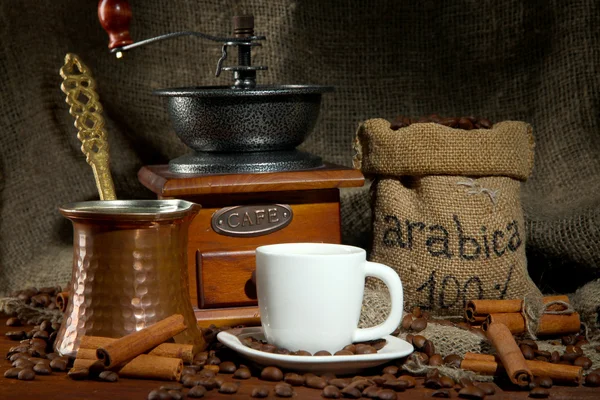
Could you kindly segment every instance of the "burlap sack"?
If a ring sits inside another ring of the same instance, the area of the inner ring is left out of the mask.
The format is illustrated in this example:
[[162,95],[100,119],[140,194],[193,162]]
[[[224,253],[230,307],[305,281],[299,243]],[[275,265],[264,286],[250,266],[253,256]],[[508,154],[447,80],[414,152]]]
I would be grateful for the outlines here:
[[[399,273],[404,285],[406,307],[419,306],[438,315],[461,315],[467,299],[508,299],[541,294],[528,275],[525,251],[525,231],[520,198],[521,181],[527,180],[533,166],[533,139],[531,126],[522,122],[508,121],[496,124],[491,130],[459,130],[432,123],[422,123],[392,131],[387,120],[373,119],[360,124],[355,141],[355,166],[373,178],[373,237],[372,260],[389,265]],[[373,280],[367,286],[376,287],[381,284]]]

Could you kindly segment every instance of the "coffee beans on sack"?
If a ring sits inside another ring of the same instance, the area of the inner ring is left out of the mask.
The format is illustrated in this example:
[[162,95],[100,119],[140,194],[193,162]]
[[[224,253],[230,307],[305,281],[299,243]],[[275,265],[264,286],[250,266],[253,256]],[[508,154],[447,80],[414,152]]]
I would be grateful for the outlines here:
[[[371,260],[389,265],[397,271],[404,285],[404,299],[406,307],[418,306],[439,315],[462,315],[466,301],[472,299],[508,299],[542,295],[528,275],[525,251],[525,230],[520,198],[520,186],[529,176],[533,167],[533,139],[531,126],[523,122],[507,121],[495,124],[491,129],[461,130],[435,123],[416,123],[392,131],[388,120],[372,119],[361,124],[356,135],[354,164],[368,177],[373,178],[373,244]],[[367,287],[378,288],[381,283],[370,278]]]

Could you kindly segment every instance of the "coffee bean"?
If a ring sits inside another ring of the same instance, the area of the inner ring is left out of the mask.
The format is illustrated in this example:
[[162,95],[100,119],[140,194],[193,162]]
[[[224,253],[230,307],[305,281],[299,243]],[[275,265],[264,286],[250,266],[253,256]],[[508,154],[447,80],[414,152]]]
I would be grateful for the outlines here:
[[357,345],[356,348],[356,353],[357,355],[370,354],[376,354],[377,352],[377,350],[373,347],[369,345]]
[[356,399],[357,399],[363,396],[360,390],[355,387],[349,385],[347,386],[341,390],[343,397],[351,398]]
[[408,383],[404,380],[396,379],[392,379],[394,380],[389,380],[384,382],[382,386],[384,387],[382,388],[390,389],[396,392],[401,392],[405,391],[408,387]]
[[274,353],[277,349],[278,348],[274,345],[270,344],[263,344],[260,349],[261,351],[270,353]]
[[233,374],[237,369],[236,365],[234,363],[229,361],[224,361],[226,362],[222,362],[219,366],[219,372],[222,373],[229,374]]
[[377,393],[378,399],[383,400],[395,400],[398,398],[396,393],[392,390],[388,389],[382,389]]
[[[193,398],[200,398],[204,397],[207,391],[205,387],[199,385],[193,387],[187,392],[187,396]],[[150,396],[149,399],[150,400]]]
[[409,375],[403,375],[399,377],[398,380],[402,380],[406,382],[407,382],[407,388],[412,388],[416,386],[416,382],[415,378]]
[[540,387],[548,389],[552,387],[553,386],[553,382],[551,378],[549,377],[537,377],[535,378],[534,379],[534,383],[535,383]]
[[275,385],[275,395],[279,397],[283,397],[288,398],[293,396],[294,395],[294,391],[291,385],[284,383],[279,383]]
[[33,368],[33,367],[35,364],[27,359],[25,358],[20,358],[18,359],[12,363],[12,366],[18,368]]
[[527,360],[533,360],[535,356],[534,350],[530,347],[528,345],[522,344],[519,346],[524,358]]
[[196,386],[200,385],[202,386],[207,390],[212,390],[218,386],[218,385],[214,377],[197,377],[191,382]]
[[22,369],[23,368],[11,368],[6,371],[5,370],[4,377],[7,378],[17,378],[19,373]]
[[451,354],[445,357],[444,358],[444,364],[447,365],[457,368],[460,368],[460,365],[462,361],[462,357],[458,355],[454,354]]
[[453,379],[447,376],[441,376],[440,379],[441,387],[444,388],[453,388],[455,384],[455,383]]
[[574,345],[576,342],[576,336],[574,335],[566,335],[561,338],[562,344],[566,346],[570,345]]
[[325,398],[330,398],[337,399],[341,397],[341,395],[340,391],[337,387],[332,385],[329,385],[324,387],[321,395]]
[[11,326],[15,327],[17,326],[21,326],[21,321],[16,317],[11,317],[13,318],[9,318],[6,322],[6,326]]
[[356,353],[356,345],[352,344],[348,345],[347,345],[342,349],[345,350],[352,352],[353,354]]
[[221,361],[218,357],[214,356],[211,357],[210,357],[206,360],[206,364],[209,365],[217,365],[221,363]]
[[479,124],[481,128],[486,129],[491,129],[493,125],[492,122],[487,119],[483,118],[478,120],[478,124]]
[[[159,389],[163,390],[170,391],[174,390],[179,391],[183,390],[183,385],[182,385],[178,383],[171,383],[169,384],[161,385]],[[111,372],[109,371],[103,371],[106,372]],[[118,379],[118,374],[117,377]]]
[[466,386],[462,388],[459,392],[459,397],[470,399],[483,399],[485,396],[485,392],[481,389],[473,385],[469,385],[471,386]]
[[363,397],[374,399],[378,399],[378,393],[381,389],[375,385],[373,385],[366,388],[362,391],[362,397]]
[[33,335],[33,338],[38,338],[46,340],[49,338],[49,333],[45,331],[41,331],[41,330],[37,332]]
[[224,382],[219,389],[219,393],[232,394],[236,393],[238,391],[239,387],[239,383],[237,382]]
[[574,352],[565,352],[561,357],[561,361],[565,361],[571,364],[578,358],[582,355]]
[[485,394],[486,395],[494,395],[496,391],[494,385],[490,383],[478,383],[476,386],[482,390]]
[[212,372],[212,376],[216,375],[219,371],[219,365],[204,365],[202,371],[201,369],[200,373],[209,373],[208,371]]
[[580,348],[573,345],[568,345],[570,346],[566,346],[565,352],[568,353],[575,353],[579,355],[583,355],[583,350]]
[[50,375],[52,371],[49,365],[45,363],[39,363],[33,366],[33,370],[36,374],[43,375]]
[[434,377],[429,377],[425,379],[424,384],[425,387],[433,389],[440,389],[442,386],[439,376],[432,376]]
[[283,348],[278,348],[275,352],[275,354],[288,355],[292,354],[291,353],[291,351],[287,349]]
[[9,359],[11,363],[15,361],[20,358],[25,358],[27,359],[29,355],[27,354],[29,353],[15,353],[11,355],[7,358]]
[[90,372],[88,368],[84,368],[80,367],[78,368],[72,368],[67,374],[71,379],[76,380],[83,380],[88,378],[90,374]]
[[443,360],[440,354],[433,354],[429,359],[429,365],[432,366],[439,366],[443,365]]
[[238,368],[234,373],[233,377],[237,379],[247,379],[251,378],[251,373],[249,369],[247,368]]
[[415,348],[420,351],[422,349],[423,349],[427,340],[424,336],[419,335],[415,335],[413,338],[412,343]]
[[328,385],[330,381],[337,378],[337,376],[335,374],[331,373],[326,373],[321,375],[321,377],[325,380]]
[[414,335],[412,334],[407,334],[405,338],[405,341],[410,344],[413,345],[413,343]]
[[260,386],[254,387],[251,393],[251,397],[256,398],[264,398],[268,397],[270,390],[271,389],[267,386],[264,385]]
[[423,330],[427,327],[427,320],[426,320],[423,318],[418,318],[411,322],[411,329],[414,331],[419,332]]
[[354,355],[354,353],[348,350],[340,350],[336,352],[333,354],[336,356],[341,356]]
[[24,380],[27,381],[36,379],[35,378],[35,372],[30,368],[25,368],[18,372],[17,378],[20,380]]
[[222,384],[226,382],[225,378],[224,378],[221,376],[215,376],[214,378],[218,388],[219,388],[223,385]]
[[574,360],[573,365],[582,367],[585,370],[590,369],[592,365],[592,361],[587,357],[583,356],[581,356]]
[[532,389],[529,394],[529,397],[536,398],[546,398],[550,395],[549,394],[548,390],[540,387],[535,387],[537,388]]
[[395,380],[396,378],[396,376],[391,374],[384,374],[380,376],[375,376],[372,378],[373,382],[379,386],[382,386],[384,382],[389,381]]
[[304,350],[299,350],[291,353],[293,354],[291,355],[302,356],[311,356],[313,355],[309,352]]
[[24,331],[10,331],[5,333],[5,336],[10,340],[16,341],[24,339],[26,336],[26,332]]
[[328,351],[324,350],[320,350],[315,353],[314,356],[331,356],[332,354]]
[[432,397],[441,398],[451,398],[450,391],[446,389],[440,389],[438,390],[437,390],[432,393]]
[[305,386],[315,389],[322,389],[327,385],[326,381],[322,378],[317,376],[310,376],[306,378],[305,382]]
[[600,373],[591,373],[586,376],[585,381],[585,385],[587,386],[596,387],[600,387]]
[[398,374],[399,370],[400,369],[396,366],[392,365],[385,367],[382,372],[385,374],[390,374],[395,376]]
[[401,322],[401,327],[405,330],[409,330],[411,326],[413,319],[413,318],[412,314],[406,314],[403,318]]
[[430,359],[435,353],[435,347],[432,341],[428,340],[427,340],[424,345],[422,350]]
[[55,358],[50,362],[50,366],[53,370],[62,371],[66,371],[68,364],[68,363],[65,359],[61,358]]
[[269,366],[269,367],[264,368],[261,372],[260,378],[263,380],[277,382],[281,381],[283,379],[283,375],[282,371],[278,368],[273,366]]
[[440,122],[440,124],[446,126],[454,128],[458,127],[458,118],[443,118]]
[[363,377],[358,377],[361,379],[355,379],[357,378],[356,376],[348,386],[351,386],[356,388],[362,392],[364,389],[375,384],[375,382],[369,379],[367,379]]
[[300,386],[304,385],[305,380],[304,376],[300,375],[296,373],[287,373],[284,378],[284,382],[285,382],[293,386]]
[[337,378],[329,381],[329,384],[335,386],[340,389],[342,389],[347,386],[348,386],[350,382],[348,380],[339,378]]
[[170,390],[166,392],[169,394],[171,400],[182,400],[184,397],[183,393],[179,391],[175,390]]
[[182,370],[182,376],[189,375],[194,375],[196,374],[198,370],[190,366],[185,366]]
[[169,393],[165,390],[156,389],[151,391],[148,395],[147,399],[150,400],[171,400],[171,397]]
[[459,119],[458,124],[458,125],[460,129],[469,130],[473,129],[473,123],[470,119],[463,117]]
[[[109,382],[117,382],[119,378],[118,374],[116,372],[110,371],[103,371],[99,374],[98,378],[102,381]],[[182,387],[182,385],[178,384],[170,384],[172,385],[167,385],[168,387],[164,386],[160,388],[166,390],[172,390],[174,386],[179,388],[179,391]]]

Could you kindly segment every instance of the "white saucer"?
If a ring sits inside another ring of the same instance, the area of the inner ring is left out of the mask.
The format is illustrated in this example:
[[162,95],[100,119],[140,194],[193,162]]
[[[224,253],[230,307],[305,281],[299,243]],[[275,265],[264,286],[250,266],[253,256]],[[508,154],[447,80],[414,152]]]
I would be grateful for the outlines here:
[[262,365],[276,366],[281,368],[304,372],[323,373],[334,373],[338,375],[354,374],[361,370],[377,366],[392,360],[407,356],[414,351],[413,346],[402,339],[389,335],[384,337],[387,342],[385,346],[375,354],[371,354],[344,356],[298,356],[274,354],[253,349],[244,345],[240,340],[250,336],[258,340],[265,340],[261,326],[235,329],[221,332],[216,336],[220,342],[239,353],[250,360]]

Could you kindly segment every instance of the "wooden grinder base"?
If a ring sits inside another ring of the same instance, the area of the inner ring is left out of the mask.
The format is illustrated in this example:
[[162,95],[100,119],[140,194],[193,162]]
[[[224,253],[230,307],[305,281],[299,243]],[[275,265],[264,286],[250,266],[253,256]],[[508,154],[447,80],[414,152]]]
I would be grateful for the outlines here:
[[[201,327],[211,324],[233,326],[257,321],[258,313],[255,287],[250,278],[255,268],[255,248],[262,245],[289,242],[312,242],[341,243],[339,188],[364,186],[364,178],[360,171],[332,164],[326,164],[320,168],[301,171],[212,175],[179,174],[171,173],[167,165],[143,166],[138,173],[139,182],[155,193],[159,199],[177,198],[202,204],[202,209],[190,225],[188,243],[188,269],[191,300]],[[291,208],[293,215],[291,222],[282,229],[259,236],[247,237],[235,237],[217,233],[211,225],[212,216],[222,208],[238,206],[266,206],[284,203]]]

